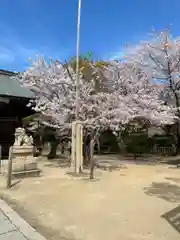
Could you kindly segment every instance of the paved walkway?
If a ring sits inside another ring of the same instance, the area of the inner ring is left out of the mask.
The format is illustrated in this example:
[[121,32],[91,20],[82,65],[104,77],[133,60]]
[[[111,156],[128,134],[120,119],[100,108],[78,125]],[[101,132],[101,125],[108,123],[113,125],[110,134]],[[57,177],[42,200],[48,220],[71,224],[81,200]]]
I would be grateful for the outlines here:
[[43,236],[38,233],[26,222],[11,208],[2,200],[0,200],[0,240],[46,240]]

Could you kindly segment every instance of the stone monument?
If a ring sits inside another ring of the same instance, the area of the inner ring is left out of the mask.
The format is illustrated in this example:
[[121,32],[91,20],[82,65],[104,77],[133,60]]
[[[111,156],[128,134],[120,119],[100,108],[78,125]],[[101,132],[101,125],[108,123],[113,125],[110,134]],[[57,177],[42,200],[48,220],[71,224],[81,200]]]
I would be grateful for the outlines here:
[[21,128],[17,128],[15,134],[15,142],[12,148],[12,176],[29,175],[39,175],[40,171],[38,168],[37,163],[37,158],[33,157],[33,140],[31,136],[30,137],[25,133],[25,129]]

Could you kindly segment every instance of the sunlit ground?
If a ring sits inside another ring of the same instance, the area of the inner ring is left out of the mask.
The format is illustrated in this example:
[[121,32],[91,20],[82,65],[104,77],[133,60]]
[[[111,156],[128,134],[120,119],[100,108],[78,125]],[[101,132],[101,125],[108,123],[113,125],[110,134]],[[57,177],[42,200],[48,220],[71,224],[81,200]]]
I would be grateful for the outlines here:
[[141,165],[131,164],[124,168],[110,172],[100,170],[96,170],[96,177],[94,181],[89,181],[86,174],[81,177],[74,177],[65,173],[69,172],[69,168],[60,168],[58,164],[53,164],[45,162],[40,163],[43,172],[42,176],[38,178],[27,178],[13,186],[11,190],[3,190],[4,182],[4,177],[1,176],[0,181],[2,192],[6,198],[21,215],[50,240],[58,240],[62,239],[67,240],[77,239],[88,240],[139,240],[143,239],[150,240],[179,240],[180,234],[165,220],[160,216],[164,214],[180,204],[180,169],[170,167],[167,165]]

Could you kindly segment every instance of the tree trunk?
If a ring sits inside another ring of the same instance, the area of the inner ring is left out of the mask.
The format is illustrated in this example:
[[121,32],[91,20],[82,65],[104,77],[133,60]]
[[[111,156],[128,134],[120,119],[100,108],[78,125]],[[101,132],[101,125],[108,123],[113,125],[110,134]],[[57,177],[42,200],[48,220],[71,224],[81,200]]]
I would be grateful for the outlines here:
[[118,139],[118,143],[119,151],[121,154],[125,154],[126,152],[126,148],[123,140],[122,139]]
[[61,154],[64,154],[65,152],[65,143],[63,142],[61,142]]
[[85,166],[89,166],[90,162],[90,147],[88,146],[84,146],[84,158],[83,165]]
[[90,162],[90,147],[91,137],[90,136],[86,136],[84,139],[83,149],[84,161],[83,162],[84,166],[89,166]]
[[93,139],[91,139],[90,146],[90,179],[94,179],[94,170],[95,166],[94,159],[94,143]]
[[52,141],[54,142],[50,142],[51,148],[50,153],[48,155],[48,159],[52,159],[56,157],[56,155],[57,147],[59,143],[58,141]]
[[101,138],[98,138],[96,144],[97,142],[97,149],[99,155],[101,152],[100,139]]

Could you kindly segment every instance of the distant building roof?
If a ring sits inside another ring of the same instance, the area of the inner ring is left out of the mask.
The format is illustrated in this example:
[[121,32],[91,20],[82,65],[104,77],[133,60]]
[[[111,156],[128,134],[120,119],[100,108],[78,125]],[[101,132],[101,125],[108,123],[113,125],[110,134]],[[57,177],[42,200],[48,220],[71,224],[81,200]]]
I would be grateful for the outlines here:
[[12,78],[16,73],[9,71],[1,70],[0,68],[0,96],[8,96],[24,98],[31,98],[35,95],[32,94],[34,93],[30,91],[30,89],[23,87],[20,84],[17,80]]

